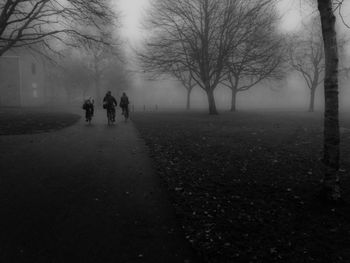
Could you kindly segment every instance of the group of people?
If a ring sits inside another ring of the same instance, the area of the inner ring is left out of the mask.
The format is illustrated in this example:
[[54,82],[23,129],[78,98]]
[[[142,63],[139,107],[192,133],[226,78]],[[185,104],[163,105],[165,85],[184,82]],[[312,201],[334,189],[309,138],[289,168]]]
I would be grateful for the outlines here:
[[[103,108],[106,109],[107,113],[108,123],[112,122],[111,123],[115,122],[115,117],[116,111],[117,101],[113,95],[112,97],[111,91],[108,91],[105,96],[103,100]],[[85,101],[82,108],[85,110],[85,114],[86,122],[91,122],[92,117],[94,113],[94,101],[91,97]],[[126,121],[128,119],[129,115],[129,100],[125,92],[123,92],[123,93],[120,100],[119,106],[121,107],[122,111],[122,115],[124,115]]]

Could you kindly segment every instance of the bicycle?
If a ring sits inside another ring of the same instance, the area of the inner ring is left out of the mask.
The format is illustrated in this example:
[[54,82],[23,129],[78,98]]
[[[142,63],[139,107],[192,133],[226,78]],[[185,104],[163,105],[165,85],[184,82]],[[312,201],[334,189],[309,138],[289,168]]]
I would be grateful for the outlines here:
[[94,100],[90,98],[91,99],[86,100],[81,108],[85,110],[85,117],[87,123],[88,121],[88,124],[91,124],[92,117],[94,112]]
[[93,115],[93,111],[91,109],[87,109],[89,110],[86,110],[86,121],[89,123],[87,124],[91,124],[92,117]]
[[115,109],[114,107],[110,107],[108,108],[107,109],[107,113],[108,125],[110,125],[114,123],[115,121]]
[[122,110],[122,114],[124,117],[125,122],[127,122],[127,121],[129,117],[129,112],[128,105],[127,107],[123,107]]

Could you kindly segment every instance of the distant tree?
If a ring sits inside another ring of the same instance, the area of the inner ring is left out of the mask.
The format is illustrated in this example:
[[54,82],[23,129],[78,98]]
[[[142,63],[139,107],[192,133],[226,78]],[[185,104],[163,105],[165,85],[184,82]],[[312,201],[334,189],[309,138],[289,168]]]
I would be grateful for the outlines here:
[[108,67],[108,61],[110,58],[108,54],[109,53],[109,49],[103,45],[98,43],[93,43],[88,50],[86,60],[87,66],[92,74],[92,76],[94,87],[97,105],[102,103],[101,90],[101,78],[103,73]]
[[173,72],[172,70],[172,75],[181,82],[182,86],[185,87],[186,91],[187,91],[186,104],[186,109],[189,110],[190,110],[191,106],[191,101],[190,99],[191,93],[194,87],[197,85],[192,76],[191,72],[187,71],[184,71],[184,69],[180,67],[174,67]]
[[324,82],[324,71],[325,67],[324,62],[324,50],[322,37],[322,33],[320,27],[319,16],[312,19],[310,24],[304,26],[302,34],[296,35],[292,35],[290,43],[291,43],[289,52],[290,64],[294,70],[295,70],[301,75],[310,91],[309,112],[313,112],[314,110],[315,93],[320,84]]
[[[114,47],[97,42],[94,42],[93,48],[84,46],[79,48],[71,47],[61,50],[62,56],[56,57],[50,57],[47,62],[49,66],[46,71],[47,75],[46,78],[51,81],[50,85],[54,85],[59,86],[56,88],[64,88],[69,96],[76,93],[80,90],[84,98],[88,91],[92,92],[96,104],[101,104],[101,93],[106,90],[115,90],[122,89],[126,90],[129,86],[129,74],[122,60],[114,52],[115,47],[118,51],[119,46]],[[99,98],[96,94],[100,95]]]
[[68,97],[68,101],[72,101],[73,97],[71,96],[78,94],[78,93],[82,94],[82,99],[85,98],[92,85],[93,81],[90,70],[87,68],[85,60],[79,50],[71,47],[61,50],[62,56],[56,57],[52,53],[50,57],[46,56],[42,58],[45,66],[45,70],[44,70],[47,88],[53,91],[62,92],[63,89]]
[[64,79],[63,77],[64,75],[62,70],[57,63],[53,63],[53,61],[51,60],[46,60],[44,57],[43,61],[44,65],[44,72],[46,91],[46,95],[48,99],[50,99],[49,103],[52,105],[55,105],[57,96],[57,93],[64,89]]
[[77,56],[75,57],[65,57],[63,64],[61,68],[64,82],[64,86],[68,94],[73,90],[80,90],[82,93],[84,99],[86,94],[89,89],[91,85],[92,79],[90,72],[86,67],[84,62],[82,58]]
[[[275,31],[277,17],[272,8],[268,7],[257,10],[255,14],[255,18],[246,29],[245,37],[237,41],[235,46],[231,51],[228,56],[225,78],[223,79],[222,84],[231,89],[232,93],[231,104],[231,111],[236,111],[236,101],[237,93],[248,90],[264,80],[283,78],[283,72],[282,65],[284,62],[284,42],[282,36],[277,35]],[[238,36],[232,36],[236,38]]]
[[236,43],[243,38],[248,37],[249,27],[256,18],[256,14],[260,14],[260,10],[265,9],[272,0],[180,0],[176,1],[170,0],[154,1],[153,11],[150,17],[149,25],[152,30],[151,36],[146,45],[146,49],[140,57],[146,71],[157,71],[170,73],[174,64],[187,69],[195,83],[206,92],[208,100],[210,114],[217,114],[216,106],[214,96],[214,90],[223,79],[227,71],[225,71],[226,63],[229,55],[235,47]]
[[130,84],[132,76],[130,72],[126,67],[124,62],[123,61],[117,59],[110,61],[109,62],[108,67],[106,68],[102,74],[103,80],[101,83],[102,88],[106,91],[108,90],[112,91],[116,95],[122,93],[120,92],[126,91],[130,88]]
[[97,25],[109,23],[114,20],[114,15],[110,8],[107,0],[91,0],[87,1],[75,0],[67,0],[63,1],[57,0],[2,0],[0,3],[0,56],[10,49],[36,44],[48,49],[53,50],[56,41],[66,44],[73,44],[76,40],[85,41],[100,41],[97,37],[99,29]]
[[90,88],[92,80],[91,74],[89,70],[88,70],[84,61],[77,50],[72,48],[68,48],[61,50],[62,56],[55,58],[51,57],[44,61],[45,65],[45,78],[49,89],[59,91],[65,90],[70,102],[73,98],[73,94],[81,93],[84,99],[86,96],[87,92]]
[[104,28],[104,32],[101,37],[101,41],[91,42],[87,42],[85,46],[84,44],[81,49],[84,54],[87,67],[88,67],[91,73],[93,81],[97,104],[102,104],[101,87],[102,78],[105,71],[109,69],[115,60],[121,60],[120,55],[119,48],[119,44],[113,45],[105,44],[104,41],[108,43],[118,43],[118,41],[113,38],[112,28]]

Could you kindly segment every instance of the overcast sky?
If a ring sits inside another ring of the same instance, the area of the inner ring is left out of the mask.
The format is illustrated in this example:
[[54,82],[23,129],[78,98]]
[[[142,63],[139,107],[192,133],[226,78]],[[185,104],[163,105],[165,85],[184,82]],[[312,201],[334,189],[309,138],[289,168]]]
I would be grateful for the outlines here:
[[[123,22],[122,32],[123,38],[131,41],[132,42],[140,40],[142,18],[147,10],[147,8],[149,5],[149,0],[117,0],[117,5],[122,14],[122,24]],[[285,31],[292,31],[297,30],[300,25],[301,19],[306,19],[316,10],[312,10],[305,5],[301,3],[305,0],[279,0],[277,5],[277,9],[282,17],[281,29]],[[350,23],[350,5],[350,1],[346,0],[343,5],[343,15],[344,19]]]
[[122,17],[122,24],[123,24],[121,33],[126,40],[135,41],[139,40],[141,33],[141,29],[142,19],[149,5],[149,0],[117,0],[117,8],[121,11]]
[[[149,0],[118,0],[117,3],[118,10],[120,10],[122,14],[122,25],[123,23],[122,32],[123,38],[131,41],[132,42],[140,40],[142,19],[146,12],[149,5]],[[300,6],[300,0],[280,0],[277,7],[278,11],[282,15],[283,19],[281,26],[282,30],[291,31],[297,30],[300,23],[302,17],[306,17],[313,11],[311,10]]]

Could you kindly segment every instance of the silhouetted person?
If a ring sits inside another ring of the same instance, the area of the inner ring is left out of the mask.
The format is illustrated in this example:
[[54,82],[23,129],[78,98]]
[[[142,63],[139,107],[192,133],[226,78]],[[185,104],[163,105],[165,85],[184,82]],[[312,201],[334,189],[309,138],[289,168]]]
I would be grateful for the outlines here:
[[103,109],[104,107],[107,111],[107,118],[109,113],[113,114],[112,115],[112,122],[116,121],[115,120],[115,111],[116,113],[115,107],[117,106],[117,102],[115,98],[111,95],[111,91],[108,91],[103,100]]
[[85,100],[85,101],[82,107],[85,111],[85,114],[86,122],[90,122],[94,113],[94,100],[90,97],[89,99]]
[[122,109],[122,115],[124,115],[125,119],[127,119],[129,115],[129,100],[126,94],[125,93],[124,91],[120,100],[120,104],[119,104]]

